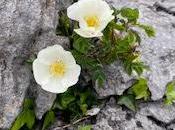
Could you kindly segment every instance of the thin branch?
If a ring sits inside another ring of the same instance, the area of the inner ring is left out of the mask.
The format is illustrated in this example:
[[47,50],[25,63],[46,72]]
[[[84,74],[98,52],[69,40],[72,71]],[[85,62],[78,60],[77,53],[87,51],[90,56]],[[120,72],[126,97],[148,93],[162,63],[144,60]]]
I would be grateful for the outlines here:
[[62,126],[54,128],[53,130],[58,130],[67,128],[72,126],[73,125],[74,125],[82,121],[90,118],[92,116],[86,116],[84,117],[79,119],[69,124]]

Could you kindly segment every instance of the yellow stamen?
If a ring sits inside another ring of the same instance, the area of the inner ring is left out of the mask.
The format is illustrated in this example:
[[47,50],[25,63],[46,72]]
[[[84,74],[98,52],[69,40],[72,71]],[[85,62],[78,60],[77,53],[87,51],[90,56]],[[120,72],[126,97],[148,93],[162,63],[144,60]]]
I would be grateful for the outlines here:
[[57,61],[53,63],[50,65],[50,73],[54,76],[63,76],[65,73],[65,64],[61,61]]
[[84,18],[86,19],[85,20],[88,26],[89,27],[93,27],[97,28],[99,26],[100,22],[98,17],[96,16],[88,16]]

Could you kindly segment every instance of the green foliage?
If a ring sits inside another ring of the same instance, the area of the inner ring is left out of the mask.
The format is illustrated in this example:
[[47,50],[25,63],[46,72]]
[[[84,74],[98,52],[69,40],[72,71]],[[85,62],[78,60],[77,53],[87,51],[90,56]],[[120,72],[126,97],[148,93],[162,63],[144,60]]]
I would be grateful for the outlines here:
[[138,17],[139,19],[139,10],[137,9],[126,8],[122,8],[121,11],[121,15],[125,18],[127,18],[129,22],[135,22],[136,24]]
[[32,130],[33,127],[35,122],[35,114],[33,109],[34,105],[33,101],[30,99],[25,99],[23,106],[23,110],[22,111],[18,116],[12,126],[10,130],[20,130],[24,125],[28,127],[27,128]]
[[118,99],[118,103],[119,105],[123,105],[130,109],[130,110],[135,111],[136,111],[136,104],[135,97],[133,95],[127,94],[129,95],[123,95]]
[[73,31],[72,24],[70,20],[67,16],[65,11],[60,11],[59,14],[59,19],[58,23],[59,23],[56,29],[56,34],[59,35],[69,36],[72,35]]
[[137,80],[130,89],[131,92],[135,95],[135,99],[142,99],[142,97],[145,101],[149,99],[150,95],[150,92],[147,84],[147,80],[143,78],[141,78]]
[[129,88],[125,94],[119,97],[118,102],[119,105],[123,105],[130,109],[131,110],[136,111],[136,108],[137,104],[136,100],[143,99],[146,101],[147,100],[150,98],[150,92],[147,84],[147,80],[143,78],[138,79],[130,88]]
[[92,125],[86,125],[84,126],[80,126],[79,125],[78,130],[91,130],[92,129]]
[[91,46],[90,41],[90,40],[79,36],[79,35],[74,34],[73,37],[73,45],[74,49],[75,49],[79,52],[84,54],[88,54],[87,53]]
[[92,108],[90,107],[97,104],[97,100],[95,92],[90,88],[87,86],[84,88],[79,86],[75,86],[70,88],[69,88],[66,92],[58,95],[55,103],[53,107],[53,109],[57,109],[60,110],[68,116],[68,118],[69,118],[73,119],[75,116],[80,117],[84,115],[86,113],[87,109]]
[[144,63],[140,61],[139,60],[139,55],[135,54],[133,55],[131,55],[127,57],[127,60],[126,57],[124,61],[123,59],[123,63],[125,71],[130,75],[134,72],[135,72],[140,76],[146,68],[147,70],[148,68],[148,66],[144,65]]
[[81,55],[83,54],[75,50],[73,50],[72,53],[76,60],[78,64],[80,64],[82,68],[88,70],[90,73],[93,81],[98,83],[100,87],[101,86],[102,86],[105,81],[106,78],[104,77],[106,77],[104,71],[103,72],[103,67],[100,62],[92,57],[89,56],[89,57],[86,55]]
[[153,27],[148,25],[138,24],[138,26],[143,29],[144,29],[145,33],[150,37],[154,37],[155,35],[155,31]]
[[169,83],[168,82],[166,90],[164,103],[167,105],[172,105],[175,100],[175,81],[173,81]]
[[50,126],[55,120],[55,115],[54,111],[51,110],[47,112],[45,116],[43,125],[42,130],[44,130]]

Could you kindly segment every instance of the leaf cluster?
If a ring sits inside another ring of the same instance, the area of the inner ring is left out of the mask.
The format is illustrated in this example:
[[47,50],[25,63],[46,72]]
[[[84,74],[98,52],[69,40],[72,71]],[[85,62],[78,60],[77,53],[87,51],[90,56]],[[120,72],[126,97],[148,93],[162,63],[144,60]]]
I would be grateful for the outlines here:
[[173,81],[169,83],[168,82],[166,90],[164,103],[167,105],[172,105],[175,100],[175,81]]
[[144,99],[146,102],[150,97],[150,93],[147,83],[147,79],[141,78],[139,79],[127,90],[126,94],[123,95],[119,97],[118,104],[123,105],[130,109],[134,111],[136,111],[137,107],[136,99],[137,100]]
[[138,20],[140,14],[138,9],[126,8],[126,7],[119,10],[114,8],[114,13],[115,19],[109,23],[103,32],[103,37],[100,39],[92,38],[94,39],[89,39],[81,37],[73,32],[73,29],[79,27],[75,21],[71,22],[66,15],[60,15],[60,24],[57,29],[63,34],[70,37],[70,39],[72,46],[71,50],[76,60],[82,67],[84,69],[88,70],[90,73],[93,81],[97,81],[99,84],[101,87],[105,81],[106,76],[103,71],[103,66],[106,64],[110,64],[117,60],[122,61],[125,71],[130,75],[133,73],[137,73],[140,77],[144,70],[149,68],[140,60],[140,52],[138,52],[136,48],[141,44],[141,38],[139,32],[138,32],[132,28],[135,27],[143,29],[146,34],[150,37],[155,36],[155,32],[152,26],[139,23]]
[[88,87],[87,86],[83,88],[78,86],[74,86],[70,88],[66,91],[67,92],[58,95],[54,105],[53,104],[53,109],[56,111],[61,112],[62,117],[64,117],[63,121],[68,121],[68,122],[76,118],[78,118],[86,114],[86,111],[92,107],[93,105],[97,105],[98,101],[97,100],[96,94],[93,90],[92,88]]

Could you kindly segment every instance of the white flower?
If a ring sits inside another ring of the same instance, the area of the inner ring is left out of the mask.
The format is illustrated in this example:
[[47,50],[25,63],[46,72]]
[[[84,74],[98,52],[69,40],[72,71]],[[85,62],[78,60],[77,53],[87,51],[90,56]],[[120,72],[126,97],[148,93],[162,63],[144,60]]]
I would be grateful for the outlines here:
[[83,37],[90,38],[95,37],[99,37],[103,35],[102,32],[110,21],[114,19],[113,13],[113,9],[112,11],[109,6],[105,1],[101,0],[80,0],[69,7],[68,6],[67,13],[68,17],[73,20],[78,21],[79,23],[80,28],[74,30],[76,33]]
[[37,58],[33,63],[33,69],[34,77],[36,81],[44,90],[54,93],[62,93],[66,91],[69,87],[76,84],[78,80],[80,73],[81,69],[79,65],[77,65],[75,60],[73,56],[69,51],[65,51],[60,45],[53,45],[55,46],[51,46],[44,49],[39,52]]

